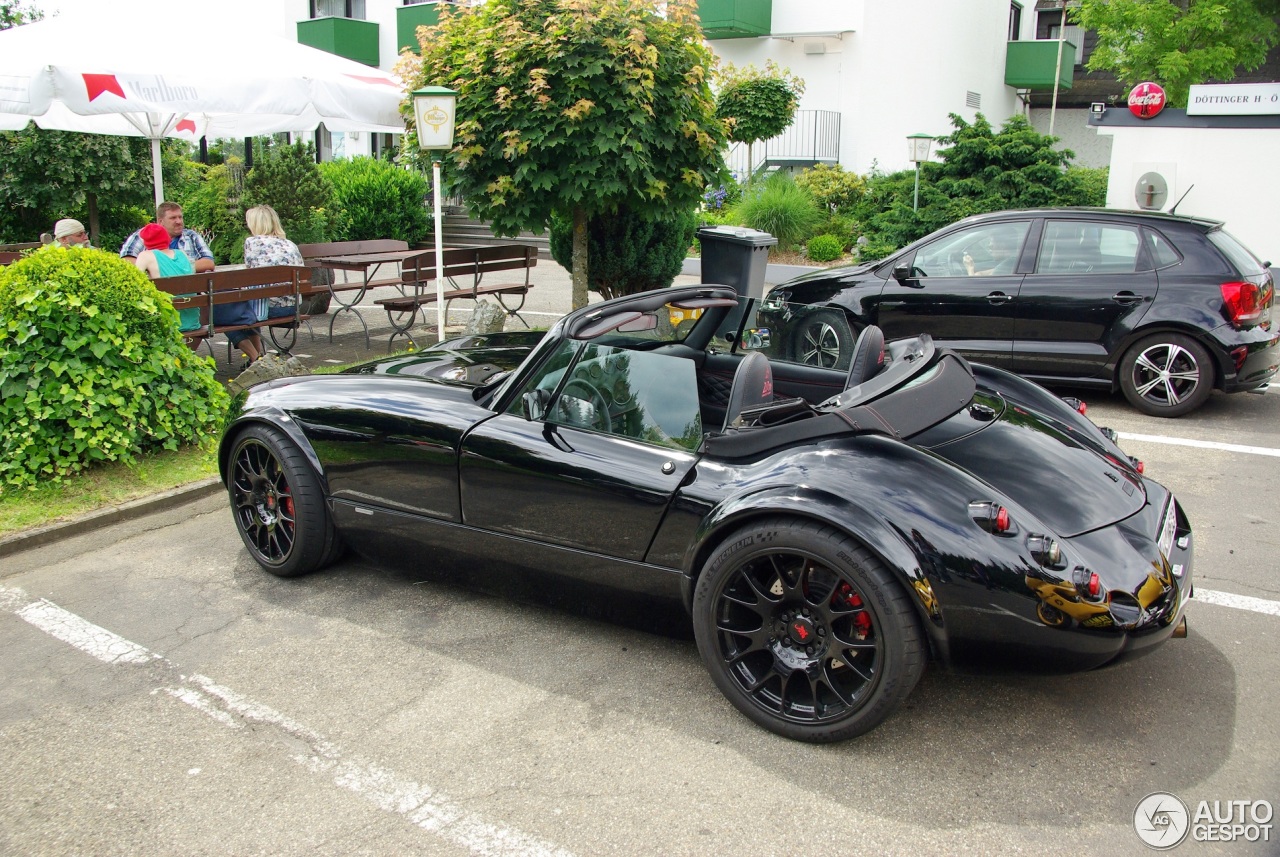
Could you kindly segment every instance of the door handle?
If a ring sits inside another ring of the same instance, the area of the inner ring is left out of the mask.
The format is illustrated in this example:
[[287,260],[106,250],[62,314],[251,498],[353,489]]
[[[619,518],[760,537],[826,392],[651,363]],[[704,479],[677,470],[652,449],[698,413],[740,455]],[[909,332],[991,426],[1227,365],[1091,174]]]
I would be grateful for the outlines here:
[[994,305],[1002,305],[1008,303],[1013,299],[1012,296],[1002,292],[997,291],[989,294],[987,297],[988,302]]
[[1123,291],[1113,296],[1112,300],[1117,303],[1123,305],[1130,305],[1142,302],[1144,298],[1131,292]]

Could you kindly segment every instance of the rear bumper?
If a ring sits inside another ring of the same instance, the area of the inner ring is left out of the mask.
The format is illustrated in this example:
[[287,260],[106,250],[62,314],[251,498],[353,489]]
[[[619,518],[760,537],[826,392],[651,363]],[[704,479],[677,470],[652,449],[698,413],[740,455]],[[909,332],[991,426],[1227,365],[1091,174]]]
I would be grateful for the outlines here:
[[1280,326],[1273,322],[1270,330],[1255,328],[1244,331],[1238,331],[1228,326],[1214,332],[1214,341],[1225,354],[1225,360],[1221,365],[1222,389],[1228,393],[1245,391],[1261,387],[1275,378],[1280,370]]

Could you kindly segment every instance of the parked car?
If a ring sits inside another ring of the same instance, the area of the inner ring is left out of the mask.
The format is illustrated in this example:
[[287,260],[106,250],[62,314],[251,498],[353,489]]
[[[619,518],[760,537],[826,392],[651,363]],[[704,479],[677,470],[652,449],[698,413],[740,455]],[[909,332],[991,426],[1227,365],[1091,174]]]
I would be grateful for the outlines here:
[[268,381],[237,400],[218,454],[235,524],[249,553],[268,573],[302,575],[333,563],[347,544],[374,562],[446,570],[451,562],[481,581],[498,572],[586,580],[606,598],[681,603],[689,610],[699,651],[718,688],[748,717],[783,736],[816,742],[846,739],[875,727],[910,694],[931,656],[944,663],[969,655],[1010,657],[1034,666],[1092,668],[1185,633],[1184,607],[1191,594],[1192,530],[1177,500],[1081,413],[1044,389],[1000,369],[974,365],[923,335],[885,344],[874,326],[865,328],[846,371],[774,361],[740,343],[765,344],[752,301],[721,285],[658,290],[590,305],[563,318],[544,334],[491,334],[326,375]]
[[1148,414],[1175,418],[1202,405],[1214,389],[1233,393],[1264,387],[1280,367],[1280,334],[1272,323],[1274,284],[1269,267],[1212,220],[1150,212],[1066,208],[999,212],[972,217],[943,228],[881,261],[807,274],[773,289],[767,298],[761,323],[771,331],[776,354],[822,367],[847,367],[857,334],[865,325],[876,324],[890,339],[922,332],[968,357],[1047,384],[1120,389],[1133,406]]

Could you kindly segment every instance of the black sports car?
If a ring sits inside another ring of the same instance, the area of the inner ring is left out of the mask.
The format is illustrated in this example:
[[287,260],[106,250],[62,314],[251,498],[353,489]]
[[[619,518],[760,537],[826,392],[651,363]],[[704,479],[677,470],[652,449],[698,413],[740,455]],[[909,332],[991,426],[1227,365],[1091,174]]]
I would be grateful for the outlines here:
[[1134,407],[1151,415],[1175,417],[1201,406],[1215,388],[1231,393],[1265,386],[1280,368],[1280,331],[1271,326],[1274,283],[1269,269],[1214,221],[1152,212],[1069,208],[997,212],[968,218],[937,231],[879,262],[812,273],[776,287],[766,298],[765,326],[773,331],[774,354],[818,366],[847,367],[857,333],[867,324],[877,324],[890,339],[922,332],[967,357],[1046,383],[1120,389]]
[[347,545],[378,562],[434,566],[442,555],[465,555],[472,570],[501,565],[595,582],[621,594],[681,600],[690,611],[698,648],[715,682],[734,705],[766,729],[809,742],[845,739],[872,729],[912,692],[928,661],[1004,655],[1033,664],[1092,668],[1185,632],[1184,606],[1191,593],[1191,530],[1175,498],[1069,403],[1006,371],[970,363],[922,335],[885,344],[874,325],[861,333],[847,372],[770,360],[758,350],[769,338],[756,319],[756,303],[721,285],[664,289],[591,305],[565,317],[544,334],[494,334],[366,364],[339,374],[272,380],[238,399],[220,448],[220,466],[237,528],[254,559],[270,573],[291,577],[324,567]]

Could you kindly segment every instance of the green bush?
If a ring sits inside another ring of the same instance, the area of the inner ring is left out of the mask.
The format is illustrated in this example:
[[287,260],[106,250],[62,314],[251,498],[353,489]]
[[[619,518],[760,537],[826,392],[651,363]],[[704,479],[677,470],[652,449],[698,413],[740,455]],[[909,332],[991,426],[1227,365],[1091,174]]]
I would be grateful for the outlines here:
[[841,258],[844,254],[844,243],[838,236],[827,234],[816,236],[809,241],[807,247],[807,254],[809,259],[818,262],[832,261]]
[[739,223],[748,227],[770,233],[778,239],[779,250],[805,243],[822,219],[822,215],[811,197],[785,173],[775,173],[763,185],[748,191],[733,212]]
[[[240,236],[248,236],[243,216],[249,208],[263,204],[271,206],[278,214],[288,237],[296,243],[309,243],[313,241],[340,240],[343,236],[335,234],[317,236],[318,212],[332,212],[334,207],[334,190],[316,162],[314,147],[308,142],[299,141],[293,144],[276,144],[269,138],[259,138],[255,143],[255,165],[245,174],[243,196],[237,208],[238,228]],[[322,214],[319,219],[321,229],[331,227],[330,219]]]
[[0,270],[0,426],[0,489],[60,481],[98,460],[133,462],[137,452],[161,447],[169,449],[208,438],[218,429],[227,405],[227,394],[214,377],[209,360],[197,357],[182,341],[171,300],[136,267],[107,251],[48,246]]
[[845,172],[841,165],[818,164],[813,167],[802,171],[795,179],[796,184],[808,193],[819,207],[832,213],[851,211],[853,207],[861,198],[865,191],[865,180],[857,174]]
[[412,242],[425,240],[432,231],[432,219],[426,204],[429,188],[427,181],[420,173],[399,167],[392,163],[367,157],[359,157],[320,165],[322,174],[333,188],[337,207],[343,210],[345,221],[344,240],[362,240],[389,238]]
[[[606,299],[670,286],[680,271],[697,229],[697,217],[691,211],[662,220],[650,220],[627,210],[591,218],[588,222],[588,255],[589,289],[598,292]],[[572,222],[567,217],[552,216],[549,244],[553,258],[572,273]]]
[[244,180],[243,163],[234,157],[221,164],[210,166],[196,165],[196,170],[203,175],[203,180],[195,184],[182,202],[185,225],[200,232],[206,240],[218,264],[243,263],[243,243],[247,231],[240,202]]

